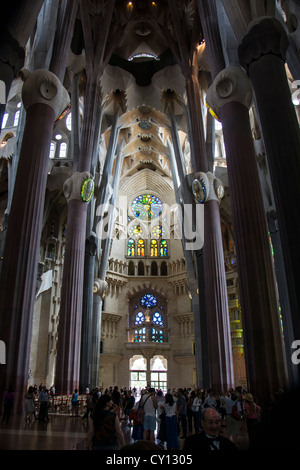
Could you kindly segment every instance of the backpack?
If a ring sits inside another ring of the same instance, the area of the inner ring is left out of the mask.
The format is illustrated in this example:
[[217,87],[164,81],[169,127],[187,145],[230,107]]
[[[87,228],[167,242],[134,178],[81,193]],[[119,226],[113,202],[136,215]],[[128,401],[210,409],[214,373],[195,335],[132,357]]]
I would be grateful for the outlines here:
[[239,412],[238,410],[236,402],[237,403],[236,401],[235,403],[232,407],[231,416],[236,420],[240,420],[241,416],[240,410]]

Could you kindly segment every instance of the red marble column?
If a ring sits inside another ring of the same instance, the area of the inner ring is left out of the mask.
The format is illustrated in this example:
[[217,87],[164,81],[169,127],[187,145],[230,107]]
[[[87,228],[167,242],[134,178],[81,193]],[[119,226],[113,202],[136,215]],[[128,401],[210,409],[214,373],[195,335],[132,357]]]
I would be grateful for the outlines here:
[[48,166],[49,152],[54,122],[60,112],[64,100],[63,89],[57,78],[52,74],[46,71],[35,71],[27,77],[23,86],[23,101],[27,114],[13,198],[11,208],[0,283],[0,322],[1,340],[5,342],[6,348],[6,365],[0,365],[1,393],[7,386],[12,385],[16,393],[16,409],[21,412],[23,408],[23,398],[28,384],[28,380],[34,299],[36,291],[37,269],[44,203]]

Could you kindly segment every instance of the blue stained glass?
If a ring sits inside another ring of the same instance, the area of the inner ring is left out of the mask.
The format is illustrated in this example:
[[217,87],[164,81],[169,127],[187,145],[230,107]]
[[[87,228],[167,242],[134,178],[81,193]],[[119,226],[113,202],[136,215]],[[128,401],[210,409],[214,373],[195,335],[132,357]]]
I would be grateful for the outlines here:
[[156,297],[153,295],[149,294],[145,294],[142,298],[141,300],[141,304],[144,306],[148,307],[152,307],[156,305],[157,301]]
[[157,325],[163,326],[163,322],[161,314],[157,312],[155,312],[152,318],[152,322]]
[[136,325],[143,324],[145,322],[145,318],[143,313],[141,312],[140,312],[136,315],[135,319],[135,323]]
[[151,220],[159,216],[162,212],[162,201],[157,197],[153,195],[148,194],[144,194],[135,198],[132,204],[132,210],[135,216],[135,217],[139,218],[143,220]]

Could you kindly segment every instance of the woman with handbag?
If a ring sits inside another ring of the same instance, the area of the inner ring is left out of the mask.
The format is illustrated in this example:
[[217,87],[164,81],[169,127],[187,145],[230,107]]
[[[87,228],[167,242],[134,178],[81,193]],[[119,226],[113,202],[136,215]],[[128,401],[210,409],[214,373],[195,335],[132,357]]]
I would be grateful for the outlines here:
[[179,442],[177,422],[177,416],[176,403],[173,397],[169,392],[165,396],[165,402],[164,406],[165,414],[166,439],[167,445],[167,450],[175,449],[179,449]]

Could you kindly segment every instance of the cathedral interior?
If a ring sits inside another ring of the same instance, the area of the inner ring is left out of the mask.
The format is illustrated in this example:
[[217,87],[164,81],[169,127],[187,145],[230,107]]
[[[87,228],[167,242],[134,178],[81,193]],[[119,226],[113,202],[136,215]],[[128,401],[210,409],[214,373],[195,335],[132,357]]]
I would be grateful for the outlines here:
[[262,400],[275,390],[299,386],[300,303],[299,274],[300,140],[300,98],[298,94],[300,71],[300,6],[297,0],[151,0],[6,0],[2,2],[0,54],[1,115],[0,154],[0,286],[1,394],[10,384],[21,397],[29,385],[43,383],[61,393],[71,393],[75,388],[120,386],[140,389],[149,386],[166,391],[177,387],[212,388],[217,391],[241,385]]

